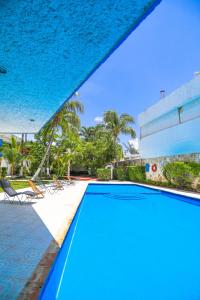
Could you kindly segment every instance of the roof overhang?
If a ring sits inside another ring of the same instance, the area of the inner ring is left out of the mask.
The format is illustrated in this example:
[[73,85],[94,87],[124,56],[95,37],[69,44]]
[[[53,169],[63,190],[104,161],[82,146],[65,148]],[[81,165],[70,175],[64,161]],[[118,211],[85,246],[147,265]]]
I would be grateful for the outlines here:
[[161,0],[105,0],[101,1],[95,0],[82,1],[78,0],[53,0],[49,1],[41,0],[16,0],[12,1],[3,1],[0,8],[0,36],[1,40],[0,47],[0,132],[7,133],[36,133],[51,118],[84,82],[138,25],[153,9]]

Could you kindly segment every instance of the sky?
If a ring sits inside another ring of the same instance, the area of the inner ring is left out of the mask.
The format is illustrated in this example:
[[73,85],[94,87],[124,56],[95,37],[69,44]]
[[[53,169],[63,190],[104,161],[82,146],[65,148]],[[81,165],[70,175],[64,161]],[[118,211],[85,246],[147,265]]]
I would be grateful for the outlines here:
[[[134,116],[136,122],[135,128],[139,137],[139,128],[137,122],[137,115],[159,100],[160,94],[160,90],[164,89],[167,95],[178,87],[194,77],[194,71],[200,71],[200,0],[163,0],[159,6],[141,24],[88,80],[79,90],[81,100],[85,107],[85,113],[81,117],[82,125],[87,126],[94,126],[106,110],[115,110],[120,114],[125,112]],[[131,137],[121,136],[121,142],[127,142]]]

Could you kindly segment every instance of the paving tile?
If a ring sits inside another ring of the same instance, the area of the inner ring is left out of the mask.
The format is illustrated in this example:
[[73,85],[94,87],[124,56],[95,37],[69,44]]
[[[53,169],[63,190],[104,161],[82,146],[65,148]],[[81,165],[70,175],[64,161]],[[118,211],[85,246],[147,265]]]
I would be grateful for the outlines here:
[[[71,187],[67,188],[62,192],[51,195],[47,195],[44,201],[39,201],[32,205],[22,205],[3,203],[0,200],[0,300],[11,300],[16,299],[18,295],[30,277],[49,245],[52,239],[54,239],[58,230],[68,216],[70,216],[81,199],[87,185],[86,183],[78,183]],[[2,199],[2,194],[0,194],[0,199]]]

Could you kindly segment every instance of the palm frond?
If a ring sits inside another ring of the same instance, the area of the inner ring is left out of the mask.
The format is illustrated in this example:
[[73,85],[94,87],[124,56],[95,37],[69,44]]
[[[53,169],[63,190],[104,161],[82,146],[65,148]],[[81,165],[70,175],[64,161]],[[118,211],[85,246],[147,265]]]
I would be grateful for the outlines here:
[[135,123],[134,119],[131,115],[124,113],[120,115],[120,122],[125,125],[128,124],[134,124]]
[[131,127],[125,127],[123,128],[122,128],[121,132],[124,134],[129,135],[133,138],[137,137],[136,136],[136,133],[134,129]]

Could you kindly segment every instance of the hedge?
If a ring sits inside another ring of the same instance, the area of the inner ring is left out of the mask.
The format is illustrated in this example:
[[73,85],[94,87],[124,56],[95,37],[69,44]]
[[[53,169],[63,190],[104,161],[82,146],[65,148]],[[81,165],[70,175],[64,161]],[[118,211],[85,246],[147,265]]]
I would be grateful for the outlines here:
[[174,163],[169,163],[164,166],[163,170],[163,174],[166,179],[169,183],[174,184],[178,187],[181,188],[191,188],[193,182],[196,177],[199,176],[200,170],[200,164],[188,162],[172,162]]
[[97,177],[98,179],[103,181],[110,180],[111,178],[111,173],[110,169],[106,169],[100,168],[102,169],[97,169]]
[[200,176],[200,163],[192,162],[186,162],[184,163],[191,167],[192,172],[195,177],[196,177]]
[[127,172],[127,168],[123,167],[118,167],[115,169],[116,179],[123,181],[128,179]]
[[146,178],[145,171],[145,166],[136,165],[134,166],[128,166],[128,179],[131,181],[144,182]]

